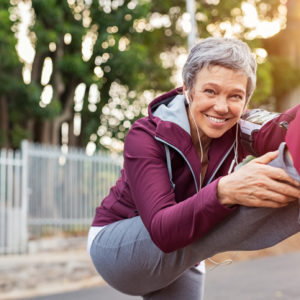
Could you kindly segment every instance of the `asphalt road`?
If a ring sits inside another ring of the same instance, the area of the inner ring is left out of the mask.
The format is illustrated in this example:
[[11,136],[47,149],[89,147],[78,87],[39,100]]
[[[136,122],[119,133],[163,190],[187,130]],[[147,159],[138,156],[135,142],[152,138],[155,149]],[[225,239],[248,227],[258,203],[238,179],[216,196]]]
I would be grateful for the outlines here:
[[[218,300],[222,299],[231,300],[274,300],[278,299],[291,300],[300,300],[300,252],[287,254],[234,263],[226,266],[220,266],[211,271],[207,271],[206,282],[205,300]],[[129,296],[120,293],[107,286],[93,288],[62,294],[32,298],[30,300],[125,300],[136,300],[142,298]]]

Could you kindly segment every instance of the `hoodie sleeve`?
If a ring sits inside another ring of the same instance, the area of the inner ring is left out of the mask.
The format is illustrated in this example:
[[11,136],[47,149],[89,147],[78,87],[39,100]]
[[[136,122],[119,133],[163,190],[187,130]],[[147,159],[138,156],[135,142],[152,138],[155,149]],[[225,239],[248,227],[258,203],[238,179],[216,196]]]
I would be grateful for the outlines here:
[[[297,116],[297,113],[300,108],[300,104],[299,104],[281,114],[276,118],[271,120],[265,124],[257,131],[253,133],[254,149],[255,153],[250,153],[252,154],[260,156],[270,151],[274,151],[278,149],[280,144],[285,141],[287,134],[288,140],[288,144],[296,151],[296,146],[291,141],[296,138],[299,142],[300,136],[299,137],[300,130],[296,131],[296,123],[299,127],[299,112]],[[294,152],[293,158],[295,158],[295,163],[299,164],[299,157],[296,157]],[[295,124],[293,126],[293,120],[296,120]],[[286,123],[288,127],[284,126]]]
[[218,180],[213,182],[194,195],[185,199],[181,202],[177,203],[175,200],[175,195],[170,183],[166,162],[164,146],[158,142],[149,134],[140,127],[134,126],[128,134],[125,141],[124,154],[124,166],[128,180],[132,197],[134,201],[139,214],[153,241],[163,252],[170,252],[182,248],[191,243],[205,234],[214,226],[220,222],[234,210],[225,207],[220,204],[217,197],[217,188]]
[[295,118],[289,125],[285,140],[288,148],[290,152],[293,159],[294,166],[299,174],[300,174],[300,133],[299,135],[300,129],[300,108],[298,105],[298,110]]

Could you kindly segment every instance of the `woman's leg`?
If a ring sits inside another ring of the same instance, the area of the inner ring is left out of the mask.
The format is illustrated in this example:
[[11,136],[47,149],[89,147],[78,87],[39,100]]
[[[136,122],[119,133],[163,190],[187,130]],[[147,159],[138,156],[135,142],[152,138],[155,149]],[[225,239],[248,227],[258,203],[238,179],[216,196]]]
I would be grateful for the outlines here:
[[91,256],[96,268],[101,276],[111,285],[122,292],[134,295],[148,295],[169,286],[177,280],[187,270],[191,268],[197,263],[217,253],[235,250],[256,250],[272,246],[277,243],[300,231],[300,225],[298,221],[299,210],[297,201],[281,209],[263,208],[253,208],[241,207],[229,217],[214,228],[206,235],[187,247],[171,253],[164,253],[153,243],[139,216],[107,225],[96,237],[91,248]]
[[[205,236],[194,244],[201,243],[212,251],[214,243],[216,253],[221,252],[235,250],[257,250],[273,246],[283,240],[300,231],[299,216],[299,204],[295,201],[287,206],[279,209],[265,208],[255,208],[240,206],[238,210],[232,215],[214,228]],[[292,177],[300,182],[300,176],[291,163],[286,159],[284,150],[285,148],[285,143],[282,143],[279,148],[279,156],[269,164],[283,169]]]
[[184,272],[184,273],[168,286],[164,288],[143,296],[143,300],[187,300],[185,299],[192,300],[201,300],[203,296],[204,286],[204,274],[194,267],[192,267]]
[[[105,281],[118,290],[127,294],[153,297],[159,294],[158,290],[167,289],[159,292],[166,295],[169,288],[170,293],[181,285],[189,277],[197,278],[197,288],[193,287],[193,291],[199,290],[198,299],[200,299],[201,291],[201,279],[200,272],[192,267],[199,261],[195,257],[191,260],[186,258],[184,249],[169,253],[162,252],[152,241],[147,230],[139,217],[135,217],[130,219],[120,221],[109,225],[99,232],[92,244],[90,253],[94,264],[99,273]],[[189,272],[185,271],[192,268]],[[180,299],[189,299],[185,297]]]
[[187,270],[199,262],[220,252],[236,250],[256,250],[269,247],[300,231],[300,225],[297,221],[298,215],[298,204],[294,202],[287,207],[276,209],[246,208],[242,207],[229,218],[224,221],[196,242],[182,249],[169,253],[162,252],[152,241],[139,216],[107,225],[95,238],[91,248],[91,256],[96,268],[105,281],[118,290],[127,294],[136,295],[145,295],[164,288],[168,286],[178,278]]

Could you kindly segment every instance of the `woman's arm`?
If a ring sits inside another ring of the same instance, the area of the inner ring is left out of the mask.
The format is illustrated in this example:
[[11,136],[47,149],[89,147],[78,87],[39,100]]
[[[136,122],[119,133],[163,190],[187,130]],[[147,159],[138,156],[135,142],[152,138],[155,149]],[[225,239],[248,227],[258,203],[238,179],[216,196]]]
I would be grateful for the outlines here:
[[276,157],[277,152],[264,154],[267,152],[276,150],[285,138],[287,132],[287,141],[295,166],[299,168],[299,159],[300,149],[299,145],[300,135],[299,125],[300,119],[300,105],[297,106],[269,121],[258,130],[257,129],[251,134],[253,145],[247,149],[251,154],[264,155],[252,161],[232,174],[224,177],[219,181],[218,188],[218,195],[221,203],[225,205],[231,205],[238,204],[247,206],[266,207],[279,207],[284,206],[300,197],[299,190],[299,183],[294,180],[282,169],[276,168],[266,165]]
[[277,150],[280,144],[285,141],[287,135],[289,137],[289,145],[293,139],[300,139],[300,127],[296,128],[296,124],[293,125],[293,120],[295,120],[299,127],[299,117],[300,103],[292,108],[284,112],[277,117],[271,120],[265,124],[258,130],[253,132],[252,136],[253,142],[253,147],[254,153],[250,153],[256,156],[260,156],[268,152]]
[[300,174],[300,133],[299,135],[300,129],[300,108],[298,108],[297,114],[295,118],[289,125],[285,140],[292,160],[295,167],[299,174]]
[[[217,197],[217,187],[218,179],[202,189],[198,193],[186,190],[186,194],[192,195],[177,204],[175,198],[175,193],[171,186],[166,161],[164,146],[155,140],[152,135],[143,130],[143,122],[141,119],[138,126],[134,125],[126,137],[124,151],[124,165],[132,199],[133,199],[139,214],[153,241],[163,252],[170,252],[182,248],[204,235],[212,228],[235,210],[221,205]],[[181,188],[188,189],[188,187],[182,186]],[[175,188],[179,188],[178,184]]]
[[232,174],[222,177],[218,185],[218,195],[220,202],[224,205],[232,206],[236,204],[254,207],[267,207],[276,208],[288,205],[290,202],[294,201],[300,197],[300,183],[287,174],[283,169],[267,165],[269,163],[277,157],[278,151],[270,152],[262,156],[251,161]]

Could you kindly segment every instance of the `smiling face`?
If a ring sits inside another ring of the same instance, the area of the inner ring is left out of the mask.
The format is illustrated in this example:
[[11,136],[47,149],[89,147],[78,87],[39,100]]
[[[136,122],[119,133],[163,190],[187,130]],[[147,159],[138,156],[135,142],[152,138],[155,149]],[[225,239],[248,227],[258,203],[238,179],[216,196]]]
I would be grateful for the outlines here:
[[[210,66],[207,68],[203,68],[196,76],[193,87],[188,93],[190,104],[190,110],[187,110],[191,129],[192,137],[196,135],[195,121],[197,123],[201,138],[216,138],[220,137],[237,123],[246,105],[246,99],[247,77],[244,73],[223,67],[219,66]],[[192,120],[191,111],[194,117],[195,122]],[[184,89],[186,92],[186,88],[184,85]]]

